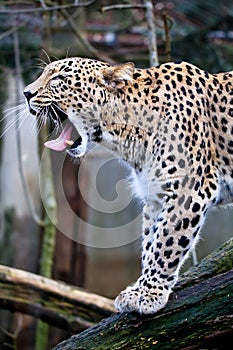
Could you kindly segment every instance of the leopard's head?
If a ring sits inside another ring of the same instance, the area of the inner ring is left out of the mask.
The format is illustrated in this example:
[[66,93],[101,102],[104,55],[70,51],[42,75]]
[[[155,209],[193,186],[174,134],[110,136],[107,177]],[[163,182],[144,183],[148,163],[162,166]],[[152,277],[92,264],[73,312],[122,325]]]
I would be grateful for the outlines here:
[[[53,62],[46,66],[43,72],[39,78],[25,88],[24,92],[30,112],[44,122],[49,119],[54,123],[57,128],[61,127],[61,134],[56,140],[48,141],[44,145],[55,150],[63,150],[71,145],[68,151],[72,156],[78,157],[83,155],[86,150],[87,141],[91,139],[91,135],[95,133],[101,133],[103,121],[102,118],[104,109],[110,113],[110,109],[113,108],[112,103],[119,95],[119,91],[123,91],[125,85],[133,78],[134,66],[132,62],[117,66],[112,66],[107,63],[89,59],[81,58],[68,58]],[[76,141],[72,144],[71,140],[72,128],[71,124],[74,126],[79,135]]]

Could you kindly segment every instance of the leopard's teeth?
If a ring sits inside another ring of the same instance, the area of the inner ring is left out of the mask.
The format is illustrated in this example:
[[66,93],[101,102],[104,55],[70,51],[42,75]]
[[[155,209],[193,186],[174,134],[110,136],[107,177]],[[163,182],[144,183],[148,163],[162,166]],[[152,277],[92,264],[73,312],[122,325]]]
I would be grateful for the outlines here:
[[72,146],[74,143],[74,141],[72,140],[65,140],[65,143],[70,146]]

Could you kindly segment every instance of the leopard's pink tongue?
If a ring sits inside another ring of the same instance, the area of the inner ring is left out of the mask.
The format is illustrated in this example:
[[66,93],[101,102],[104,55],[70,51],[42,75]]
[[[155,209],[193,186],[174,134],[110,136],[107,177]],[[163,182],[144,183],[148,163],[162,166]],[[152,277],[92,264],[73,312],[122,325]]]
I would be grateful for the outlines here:
[[56,151],[62,151],[67,148],[67,141],[69,142],[71,138],[72,129],[73,129],[71,125],[65,125],[65,126],[60,135],[57,139],[45,142],[44,145],[46,147]]

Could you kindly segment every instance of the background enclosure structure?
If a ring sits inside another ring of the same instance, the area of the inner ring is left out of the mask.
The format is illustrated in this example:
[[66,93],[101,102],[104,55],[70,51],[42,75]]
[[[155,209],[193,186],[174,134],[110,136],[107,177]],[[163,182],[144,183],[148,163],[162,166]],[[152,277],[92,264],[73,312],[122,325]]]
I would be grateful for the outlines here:
[[[141,67],[149,67],[148,36],[148,28],[143,1],[122,1],[122,9],[110,9],[107,6],[121,3],[116,1],[83,1],[81,7],[70,0],[62,2],[54,1],[32,1],[22,2],[0,1],[1,32],[0,36],[1,92],[0,96],[2,109],[8,109],[19,99],[22,103],[23,95],[17,96],[17,85],[21,87],[35,78],[40,71],[38,58],[48,62],[47,54],[51,60],[68,56],[79,56],[92,57],[116,63],[130,61]],[[177,0],[157,2],[153,1],[159,62],[187,60],[211,72],[224,71],[232,69],[233,45],[233,30],[232,26],[233,6],[232,1],[200,1]],[[139,242],[135,241],[138,236],[139,224],[131,227],[128,241],[133,243],[118,247],[112,247],[108,249],[93,248],[78,244],[61,232],[56,232],[56,247],[54,252],[53,277],[80,286],[109,297],[113,297],[128,283],[136,279],[139,269]],[[35,223],[25,201],[18,175],[18,156],[15,141],[15,130],[13,126],[0,141],[1,159],[0,168],[1,192],[0,263],[38,273],[43,243],[44,229]],[[99,247],[107,237],[101,236],[102,228],[115,227],[138,214],[138,204],[132,201],[125,210],[119,210],[123,205],[118,202],[116,212],[107,214],[94,209],[98,204],[89,176],[99,166],[96,157],[90,157],[83,182],[79,183],[82,188],[77,188],[77,177],[78,167],[65,158],[62,172],[62,183],[71,207],[77,215],[95,225],[99,237],[96,243]],[[38,143],[36,138],[37,132],[31,133],[32,124],[27,118],[20,127],[24,170],[37,215],[43,215],[40,199],[40,191],[37,178],[40,160]],[[0,310],[1,327],[0,336],[0,343],[4,350],[10,348],[3,343],[17,343],[17,349],[33,349],[35,342],[34,319],[17,314],[13,316],[8,312]],[[232,235],[232,211],[215,210],[210,216],[198,250],[199,259]],[[104,186],[99,184],[103,201],[111,203],[117,198],[116,185],[125,175],[125,170],[118,167],[112,159],[102,170]],[[67,225],[79,241],[87,234],[85,225],[76,225],[72,218],[66,217]],[[60,339],[69,335],[57,330],[52,329],[49,346],[56,344]],[[21,77],[16,79],[17,53],[14,33],[17,33],[20,62]],[[58,217],[64,215],[60,193],[57,191]],[[11,109],[0,125],[2,131],[6,120],[11,122],[15,116]],[[60,155],[52,153],[53,166],[56,170]],[[88,190],[88,207],[81,194]],[[61,177],[54,176],[55,189]],[[136,5],[135,8],[123,9],[125,5]],[[100,150],[99,158],[109,157]]]

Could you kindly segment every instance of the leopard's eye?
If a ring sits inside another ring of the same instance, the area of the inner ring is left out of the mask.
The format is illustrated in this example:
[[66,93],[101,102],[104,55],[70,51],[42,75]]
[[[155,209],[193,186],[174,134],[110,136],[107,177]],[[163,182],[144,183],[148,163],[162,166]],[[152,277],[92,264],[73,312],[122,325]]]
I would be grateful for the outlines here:
[[61,81],[64,81],[65,76],[64,76],[60,74],[56,76],[55,76],[52,78],[51,79],[49,83],[51,87],[52,86],[53,88],[53,86],[57,86]]

